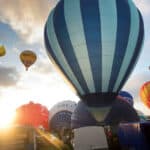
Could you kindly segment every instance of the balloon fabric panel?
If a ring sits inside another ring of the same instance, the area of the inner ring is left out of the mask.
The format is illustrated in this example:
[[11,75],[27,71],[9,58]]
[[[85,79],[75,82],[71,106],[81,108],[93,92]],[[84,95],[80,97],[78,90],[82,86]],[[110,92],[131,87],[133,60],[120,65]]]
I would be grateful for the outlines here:
[[145,105],[149,108],[150,108],[150,81],[149,81],[145,83],[144,83],[142,87],[141,86],[140,95],[141,99]]

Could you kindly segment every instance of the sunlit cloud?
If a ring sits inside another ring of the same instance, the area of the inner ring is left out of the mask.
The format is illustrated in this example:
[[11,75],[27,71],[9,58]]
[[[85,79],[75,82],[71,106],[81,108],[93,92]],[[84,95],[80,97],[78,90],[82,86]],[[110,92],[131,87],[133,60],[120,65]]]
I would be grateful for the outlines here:
[[10,67],[6,67],[0,66],[0,86],[9,87],[7,86],[12,86],[16,85],[20,78],[20,74],[17,72],[16,68]]
[[134,0],[134,1],[137,6],[141,11],[144,15],[149,15],[150,13],[150,1],[148,0]]
[[49,74],[53,72],[55,72],[54,66],[52,64],[48,57],[49,56],[46,56],[38,55],[38,57],[37,61],[34,66],[34,71],[37,73],[45,74]]
[[50,11],[54,6],[56,4],[57,0],[50,1],[48,0],[12,0],[1,0],[0,2],[0,6],[2,6],[0,10],[0,20],[10,25],[22,38],[28,42],[32,43],[33,42],[40,42],[43,36],[43,29],[47,18]]
[[147,109],[149,108],[146,108],[142,102],[139,94],[141,87],[144,83],[150,80],[150,72],[140,72],[142,73],[138,73],[131,76],[128,81],[125,85],[123,89],[124,90],[130,92],[134,98],[134,107],[142,111],[143,113],[147,114],[149,113],[150,115],[150,110]]

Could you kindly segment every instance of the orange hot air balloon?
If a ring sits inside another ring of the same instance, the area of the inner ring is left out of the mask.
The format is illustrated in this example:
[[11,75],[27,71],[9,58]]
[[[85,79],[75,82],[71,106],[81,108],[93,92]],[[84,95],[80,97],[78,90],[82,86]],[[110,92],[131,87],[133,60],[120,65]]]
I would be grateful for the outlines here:
[[149,81],[145,83],[144,83],[141,88],[140,91],[140,96],[143,103],[149,108],[150,108],[150,81]]
[[34,64],[37,58],[36,54],[32,51],[28,50],[23,51],[20,55],[20,59],[22,63],[23,63],[26,68],[27,71],[29,67],[33,64]]
[[6,54],[6,50],[4,46],[2,45],[0,45],[0,57],[5,55]]
[[49,113],[48,109],[44,106],[43,106],[40,104],[31,102],[27,104],[25,104],[16,109],[16,115],[17,113],[15,123],[21,125],[23,125],[32,126],[36,128],[41,126],[45,129],[47,130],[49,129],[48,124],[48,119]]

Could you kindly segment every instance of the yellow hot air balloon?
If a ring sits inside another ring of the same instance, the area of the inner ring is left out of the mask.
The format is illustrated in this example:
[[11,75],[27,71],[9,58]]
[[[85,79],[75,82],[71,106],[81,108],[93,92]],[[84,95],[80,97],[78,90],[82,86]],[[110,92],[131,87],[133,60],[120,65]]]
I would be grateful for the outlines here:
[[28,50],[23,51],[20,55],[20,59],[22,63],[23,63],[26,68],[26,72],[30,66],[35,63],[35,62],[37,58],[36,54],[32,51]]
[[2,45],[0,45],[0,57],[5,55],[6,54],[6,50],[4,46]]

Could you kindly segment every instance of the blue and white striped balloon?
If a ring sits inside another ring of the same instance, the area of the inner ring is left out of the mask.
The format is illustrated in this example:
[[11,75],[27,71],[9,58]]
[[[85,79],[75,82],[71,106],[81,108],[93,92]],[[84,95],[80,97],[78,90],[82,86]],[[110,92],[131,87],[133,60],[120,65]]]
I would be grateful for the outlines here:
[[109,97],[116,96],[119,90],[121,89],[128,78],[134,67],[140,54],[143,41],[144,33],[144,27],[142,17],[139,11],[131,0],[60,0],[60,1],[53,10],[50,14],[46,23],[44,36],[45,38],[45,43],[48,54],[56,66],[60,69],[62,73],[76,90],[82,99],[89,101],[92,103],[97,102],[98,98],[100,103],[106,102]]

